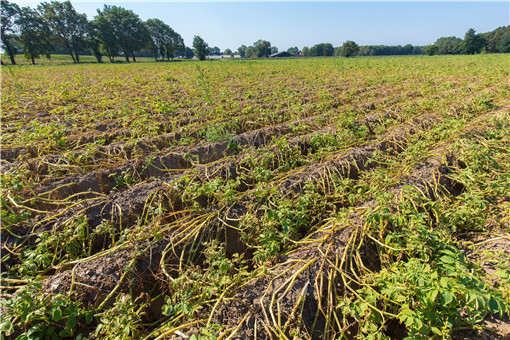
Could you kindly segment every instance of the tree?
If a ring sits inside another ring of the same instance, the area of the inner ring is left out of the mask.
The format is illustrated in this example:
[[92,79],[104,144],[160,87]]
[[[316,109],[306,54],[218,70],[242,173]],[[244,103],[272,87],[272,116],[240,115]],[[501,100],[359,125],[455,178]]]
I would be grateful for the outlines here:
[[263,40],[259,39],[261,40],[256,41],[253,46],[254,50],[255,55],[260,58],[265,57],[271,54],[271,45],[269,41]]
[[165,55],[164,47],[166,42],[166,38],[169,33],[169,26],[159,19],[149,19],[143,23],[148,30],[151,38],[149,42],[149,46],[154,56],[156,61],[158,60],[158,56],[162,56],[163,59]]
[[162,58],[173,59],[177,51],[184,53],[184,42],[181,36],[177,33],[169,26],[159,19],[148,19],[144,24],[150,34],[149,46],[153,53],[156,60],[156,62],[159,54]]
[[304,57],[308,57],[309,55],[309,49],[306,45],[304,48],[303,46],[302,53]]
[[322,56],[333,56],[334,53],[334,49],[331,43],[324,43],[323,45]]
[[435,45],[428,45],[425,50],[425,53],[430,56],[435,55],[438,53],[438,47]]
[[184,52],[184,57],[187,59],[192,59],[194,57],[194,53],[192,49],[189,47],[185,47]]
[[458,54],[462,53],[462,39],[452,36],[450,37],[442,37],[436,40],[435,44],[438,48],[437,54]]
[[226,49],[225,50],[223,54],[225,55],[229,55],[228,56],[232,57],[234,56],[233,52],[229,49],[228,48]]
[[494,30],[493,31],[482,34],[482,35],[486,42],[486,48],[489,53],[492,53],[501,52],[498,48],[497,46],[500,41],[508,34],[510,34],[510,25],[506,26],[499,27]]
[[69,53],[72,58],[74,63],[79,63],[79,52],[86,47],[85,41],[85,37],[88,32],[88,21],[85,14],[78,14],[69,0],[64,2],[53,1],[49,3],[44,2],[38,7],[39,11],[54,35],[58,38],[64,47]]
[[464,39],[464,52],[467,54],[473,54],[480,53],[482,50],[485,44],[485,42],[482,36],[476,34],[476,31],[472,28],[470,28],[466,33]]
[[138,15],[131,11],[117,6],[111,6],[105,5],[102,11],[98,10],[98,14],[95,18],[94,22],[99,28],[100,39],[104,49],[108,56],[115,56],[119,47],[122,50],[128,63],[130,55],[135,63],[136,61],[134,53],[149,45],[151,38],[148,30],[141,20]]
[[194,53],[196,57],[200,60],[205,60],[206,57],[208,52],[208,44],[199,36],[194,36],[193,43]]
[[510,53],[510,33],[508,33],[496,44],[496,48],[498,52],[505,53]]
[[220,51],[219,47],[215,46],[213,47],[209,47],[208,50],[208,54],[211,55],[221,55],[221,51]]
[[347,41],[343,43],[343,44],[340,51],[340,55],[346,57],[356,56],[360,49],[358,45],[353,41]]
[[287,52],[290,54],[296,54],[300,52],[298,47],[291,47],[287,49]]
[[16,64],[15,59],[16,50],[14,46],[14,41],[16,37],[17,29],[16,21],[19,19],[20,10],[18,5],[7,1],[1,0],[1,40],[3,47],[7,52],[10,58],[12,66]]
[[246,54],[245,54],[247,47],[244,45],[243,45],[239,47],[237,51],[238,53],[241,57],[245,57]]
[[414,53],[414,49],[413,45],[409,44],[406,44],[402,49],[402,54],[405,55],[412,55]]
[[109,58],[110,62],[114,62],[120,48],[117,38],[113,33],[112,24],[105,15],[97,15],[92,22],[92,26],[95,33],[95,36],[99,44],[100,50],[103,53]]
[[245,56],[249,58],[251,58],[256,57],[255,50],[253,46],[250,46],[246,48],[245,52]]
[[17,22],[21,32],[19,39],[26,59],[31,60],[32,64],[35,64],[35,59],[39,58],[41,54],[45,54],[48,59],[50,59],[50,52],[52,48],[50,41],[51,31],[39,13],[27,7],[21,9],[20,16]]
[[96,59],[98,63],[102,63],[103,51],[102,53],[101,46],[101,42],[99,38],[99,31],[97,27],[94,23],[95,22],[89,22],[89,31],[88,35],[86,39],[86,42],[92,54]]
[[360,46],[357,55],[360,56],[367,56],[390,55],[398,55],[421,54],[425,54],[425,46],[413,46],[410,44],[404,46],[396,45],[398,46],[376,45],[370,45]]
[[313,46],[309,49],[308,54],[308,55],[313,57],[322,56],[333,56],[334,52],[334,49],[331,43],[321,43]]
[[175,54],[179,52],[183,53],[185,48],[184,41],[180,34],[176,33],[171,27],[166,41],[165,46],[165,55],[167,59],[167,60],[172,59],[174,58]]
[[278,48],[276,46],[272,46],[271,49],[271,54],[278,53]]

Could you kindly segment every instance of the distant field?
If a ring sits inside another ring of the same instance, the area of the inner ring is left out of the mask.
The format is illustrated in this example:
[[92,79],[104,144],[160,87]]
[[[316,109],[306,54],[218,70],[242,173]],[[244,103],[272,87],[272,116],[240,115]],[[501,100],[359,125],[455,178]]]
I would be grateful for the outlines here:
[[2,67],[1,201],[2,209],[2,334],[25,339],[47,336],[98,339],[142,338],[147,339],[269,339],[404,339],[503,337],[510,329],[510,54],[465,56],[243,60],[208,62],[56,65]]
[[[45,56],[41,56],[39,59],[35,59],[36,65],[53,65],[70,64],[74,64],[70,55],[66,55],[52,54],[48,60]],[[15,57],[16,65],[32,65],[31,60],[27,60],[23,55],[16,55]],[[80,55],[80,63],[98,63],[95,57],[91,55]],[[150,57],[137,57],[137,62],[154,62],[154,58]],[[5,64],[10,65],[11,63],[8,55],[2,55],[2,60]],[[125,57],[115,57],[115,63],[125,63]],[[110,63],[108,57],[103,57],[103,63]]]

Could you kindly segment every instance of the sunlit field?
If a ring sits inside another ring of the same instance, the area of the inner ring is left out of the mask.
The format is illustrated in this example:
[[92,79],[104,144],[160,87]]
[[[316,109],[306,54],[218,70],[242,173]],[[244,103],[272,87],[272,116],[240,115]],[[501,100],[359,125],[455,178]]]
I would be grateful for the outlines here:
[[510,334],[510,54],[469,56],[320,58],[162,62],[96,63],[84,57],[85,64],[71,65],[65,57],[37,60],[45,65],[1,66],[1,150],[2,332],[7,338],[32,339],[54,338],[123,339],[403,339],[467,338]]

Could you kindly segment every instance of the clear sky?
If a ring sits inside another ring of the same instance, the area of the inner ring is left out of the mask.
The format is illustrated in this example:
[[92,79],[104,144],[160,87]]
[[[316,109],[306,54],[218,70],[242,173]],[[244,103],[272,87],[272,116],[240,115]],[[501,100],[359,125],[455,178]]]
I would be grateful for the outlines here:
[[[227,48],[235,50],[243,44],[249,46],[259,39],[267,40],[282,51],[292,46],[302,47],[330,41],[335,47],[350,39],[361,45],[375,44],[396,45],[401,44],[426,45],[443,36],[457,36],[463,38],[464,34],[469,28],[473,28],[478,32],[485,32],[510,24],[510,1],[459,1],[439,2],[423,0],[419,1],[324,1],[320,2],[290,1],[234,1],[220,2],[209,0],[202,2],[180,0],[151,2],[135,1],[71,1],[78,12],[86,14],[89,19],[95,17],[97,8],[102,8],[104,4],[120,6],[132,10],[144,20],[151,18],[159,18],[168,24],[183,37],[186,45],[191,46],[194,35],[199,35],[211,46],[216,46],[223,50]],[[13,1],[22,6],[36,7],[39,1]]]

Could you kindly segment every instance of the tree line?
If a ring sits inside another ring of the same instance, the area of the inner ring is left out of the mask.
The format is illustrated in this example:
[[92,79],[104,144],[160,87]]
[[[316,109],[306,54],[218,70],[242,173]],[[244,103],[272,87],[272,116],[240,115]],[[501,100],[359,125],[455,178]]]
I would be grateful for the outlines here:
[[430,55],[439,54],[443,55],[450,54],[466,54],[489,53],[510,53],[510,25],[507,26],[499,27],[492,31],[484,33],[477,34],[475,30],[471,27],[465,34],[464,39],[453,36],[447,37],[442,37],[436,40],[434,44],[427,46],[426,53]]
[[144,22],[132,11],[121,7],[105,5],[103,9],[97,9],[97,15],[90,22],[84,14],[80,14],[75,10],[70,1],[62,2],[55,1],[41,3],[35,10],[28,7],[21,8],[16,4],[1,0],[1,37],[2,47],[9,57],[12,64],[15,64],[15,56],[20,48],[26,59],[33,62],[42,55],[48,56],[56,51],[64,52],[70,55],[74,63],[80,63],[80,54],[88,50],[100,63],[105,56],[112,62],[122,54],[127,62],[136,61],[135,53],[144,50],[149,50],[155,59],[173,59],[177,53],[189,57],[191,49],[185,47],[182,37],[168,25],[159,19],[149,19]]
[[[414,46],[410,44],[404,46],[398,45],[394,46],[382,45],[364,45],[360,46],[352,41],[346,41],[341,47],[335,47],[330,43],[320,43],[310,47],[305,46],[301,50],[297,47],[290,47],[286,52],[293,56],[316,57],[321,57],[340,56],[344,57],[361,56],[380,56],[403,55],[465,54],[488,53],[510,53],[510,25],[508,26],[498,27],[494,31],[478,34],[471,27],[466,33],[463,39],[456,37],[442,37],[436,40],[434,44],[426,46]],[[242,57],[248,57],[255,58],[266,57],[279,51],[266,40],[260,40],[248,47],[244,45],[238,48],[237,53]],[[232,54],[228,48],[228,53],[224,54]]]
[[[177,56],[188,58],[196,57],[202,61],[209,55],[218,55],[223,54],[233,56],[236,52],[240,57],[262,58],[278,52],[278,48],[272,45],[269,41],[260,39],[249,46],[243,45],[234,52],[228,48],[222,53],[218,47],[210,47],[199,35],[193,38],[193,49],[185,46],[183,38],[168,25],[159,19],[149,19],[144,22],[133,11],[117,6],[104,5],[103,9],[98,9],[95,17],[89,21],[85,14],[77,13],[70,1],[61,2],[55,1],[41,3],[36,9],[25,7],[21,8],[16,4],[1,0],[1,37],[2,47],[9,57],[12,64],[15,64],[15,55],[21,50],[26,58],[35,64],[35,60],[43,55],[49,58],[51,53],[65,53],[70,55],[74,63],[80,63],[80,54],[89,53],[101,63],[104,56],[114,63],[116,57],[123,56],[127,62],[136,61],[136,56],[143,53],[156,59],[170,60]],[[333,56],[371,56],[388,55],[506,53],[510,52],[510,25],[489,32],[477,34],[474,29],[469,29],[463,39],[456,37],[440,37],[434,44],[426,46],[414,46],[410,44],[403,46],[372,45],[358,46],[354,41],[346,41],[341,47],[335,47],[330,43],[320,43],[310,47],[290,47],[286,53],[308,57]]]

